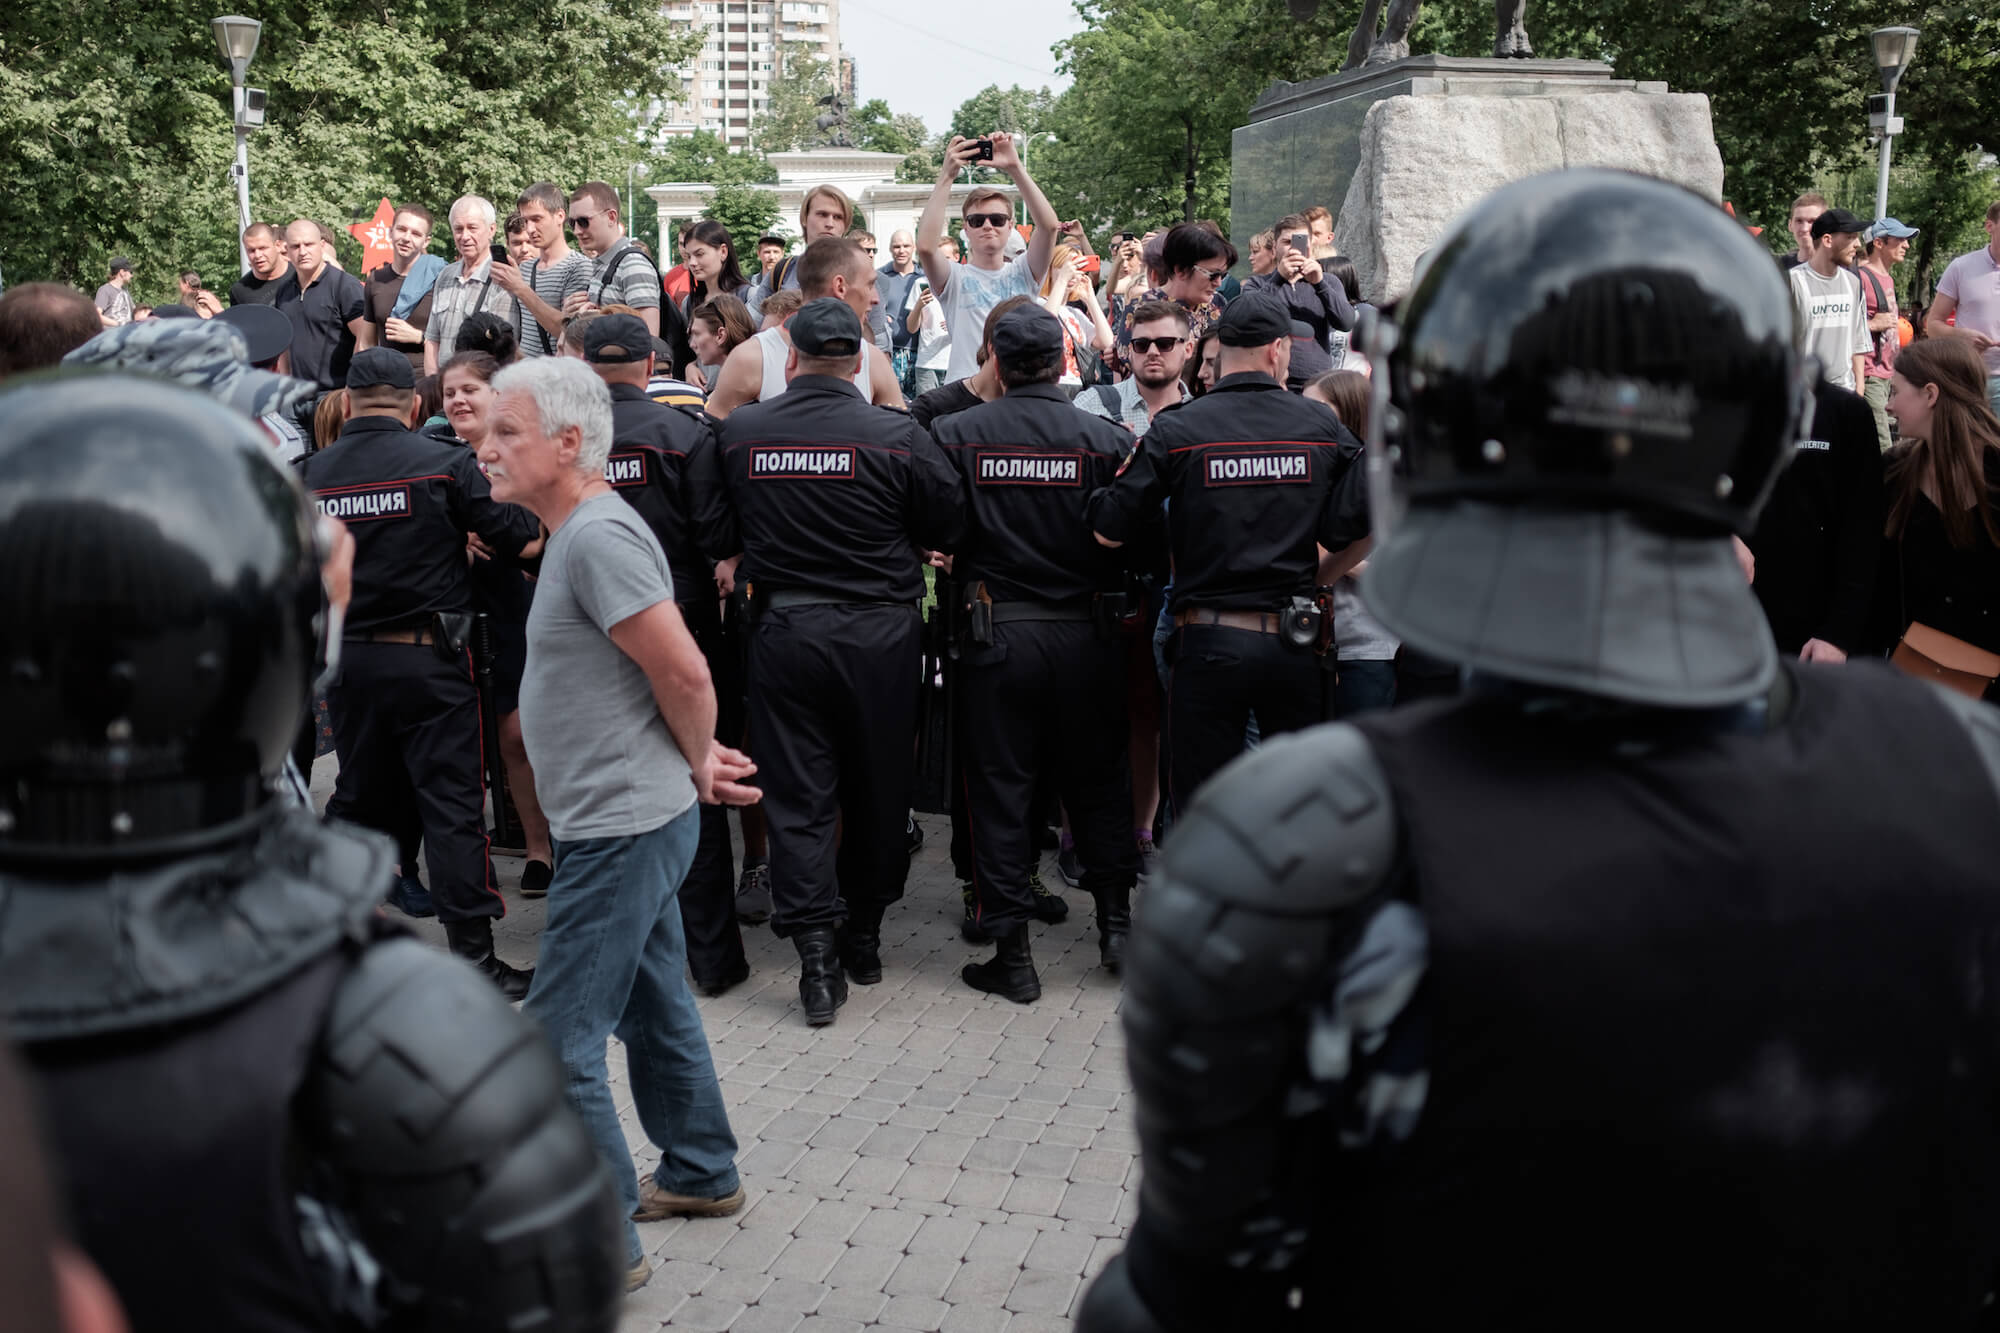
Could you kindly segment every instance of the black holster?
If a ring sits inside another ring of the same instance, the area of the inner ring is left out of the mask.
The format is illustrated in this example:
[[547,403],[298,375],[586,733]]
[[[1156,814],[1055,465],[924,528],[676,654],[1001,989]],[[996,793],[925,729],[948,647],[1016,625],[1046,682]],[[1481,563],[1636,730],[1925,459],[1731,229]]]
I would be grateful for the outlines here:
[[461,663],[470,643],[475,619],[472,612],[433,612],[431,620],[431,645],[435,654],[442,660],[449,663]]

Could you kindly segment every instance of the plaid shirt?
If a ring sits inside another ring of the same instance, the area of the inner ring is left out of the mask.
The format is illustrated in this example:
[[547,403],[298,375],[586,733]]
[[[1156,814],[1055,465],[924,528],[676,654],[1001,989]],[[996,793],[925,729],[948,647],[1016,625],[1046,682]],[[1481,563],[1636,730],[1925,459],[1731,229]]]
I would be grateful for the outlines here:
[[491,283],[491,258],[478,269],[478,276],[468,279],[463,276],[463,260],[454,260],[441,271],[434,285],[431,318],[425,332],[425,341],[438,344],[437,361],[440,366],[454,354],[456,337],[466,318],[478,311],[494,314],[511,325],[516,324],[517,301],[513,296]]

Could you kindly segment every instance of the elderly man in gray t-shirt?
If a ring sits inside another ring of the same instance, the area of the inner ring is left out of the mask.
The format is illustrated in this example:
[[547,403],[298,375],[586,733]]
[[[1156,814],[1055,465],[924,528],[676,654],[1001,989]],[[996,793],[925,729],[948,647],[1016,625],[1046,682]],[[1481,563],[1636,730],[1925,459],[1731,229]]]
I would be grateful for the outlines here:
[[[480,452],[496,494],[533,511],[550,531],[528,627],[528,660],[520,691],[523,735],[553,839],[555,862],[536,978],[523,1006],[546,1030],[568,1072],[568,1093],[590,1125],[632,1221],[727,1215],[743,1206],[733,1135],[696,1005],[685,980],[685,940],[676,896],[696,850],[699,800],[747,805],[758,793],[740,782],[754,770],[747,757],[713,741],[716,703],[705,659],[679,615],[663,550],[643,520],[603,479],[612,433],[611,398],[603,381],[579,360],[546,358],[509,367],[495,378],[495,425]],[[624,1042],[637,1118],[663,1159],[641,1189],[606,1080],[606,1040],[614,1033]],[[646,1282],[651,1266],[627,1222],[628,1289]]]

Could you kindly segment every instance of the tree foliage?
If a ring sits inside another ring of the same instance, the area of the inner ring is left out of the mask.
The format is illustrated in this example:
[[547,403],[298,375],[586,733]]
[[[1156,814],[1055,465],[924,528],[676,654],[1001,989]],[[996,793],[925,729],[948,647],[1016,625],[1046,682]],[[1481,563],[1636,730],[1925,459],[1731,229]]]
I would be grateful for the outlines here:
[[717,185],[704,212],[704,216],[721,224],[729,233],[737,252],[740,264],[754,264],[754,244],[757,237],[769,231],[777,219],[780,209],[778,196],[773,192],[743,182],[725,182]]
[[[279,223],[304,215],[339,229],[383,197],[427,203],[439,216],[459,193],[484,193],[504,212],[521,188],[541,178],[572,186],[591,176],[622,181],[640,139],[632,111],[678,89],[676,71],[700,46],[701,34],[678,34],[660,21],[654,0],[562,0],[527,8],[450,0],[393,8],[351,0],[282,0],[261,10],[265,27],[247,82],[268,91],[267,126],[250,140],[253,214]],[[80,6],[65,0],[13,0],[0,10],[0,152],[12,187],[0,195],[0,257],[11,281],[42,278],[94,285],[114,252],[133,256],[141,298],[166,297],[177,268],[194,267],[215,282],[237,270],[229,77],[208,27],[215,7],[170,0],[139,6]],[[357,264],[360,252],[341,231],[344,259]]]
[[[763,153],[733,148],[713,132],[701,131],[664,139],[654,145],[643,163],[642,180],[649,183],[684,182],[712,183],[735,188],[725,208],[730,218],[717,218],[734,230],[734,219],[756,217],[765,199],[774,217],[777,206],[775,194],[749,187],[777,181],[777,172]],[[658,234],[658,206],[641,190],[635,204],[635,216],[628,229],[650,241]]]
[[[1726,170],[1725,191],[1746,219],[1763,223],[1780,249],[1789,199],[1814,182],[1852,179],[1869,187],[1842,202],[1872,212],[1871,146],[1866,137],[1866,97],[1879,90],[1867,36],[1876,27],[1906,23],[1923,31],[1916,59],[1898,93],[1908,132],[1896,144],[1897,160],[1908,165],[1892,181],[1891,212],[1944,238],[1964,236],[1990,199],[1991,177],[1975,149],[1995,150],[1992,109],[2000,104],[2000,12],[1962,0],[1719,0],[1663,5],[1656,0],[1531,0],[1527,21],[1539,56],[1605,59],[1621,78],[1664,80],[1676,91],[1707,93]],[[1313,21],[1296,24],[1280,0],[1076,0],[1086,29],[1056,47],[1061,68],[1075,80],[1046,117],[1060,141],[1030,165],[1063,216],[1081,216],[1096,226],[1159,226],[1190,216],[1228,218],[1230,132],[1246,122],[1251,103],[1274,79],[1305,80],[1339,69],[1360,0],[1328,0]],[[1490,53],[1494,15],[1489,0],[1429,0],[1413,33],[1412,49],[1466,57]]]
[[781,47],[776,69],[770,81],[768,108],[753,124],[752,141],[765,152],[799,151],[814,146],[821,137],[815,120],[826,112],[819,99],[832,95],[837,85],[834,64],[803,43],[787,43]]

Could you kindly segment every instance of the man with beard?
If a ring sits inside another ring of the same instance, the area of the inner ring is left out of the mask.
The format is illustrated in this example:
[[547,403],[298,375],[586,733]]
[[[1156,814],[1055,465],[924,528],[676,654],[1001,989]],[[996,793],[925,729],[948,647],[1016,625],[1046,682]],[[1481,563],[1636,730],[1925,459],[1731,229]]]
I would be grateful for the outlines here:
[[1120,423],[1137,438],[1145,435],[1157,413],[1186,400],[1189,394],[1181,377],[1190,350],[1189,339],[1190,322],[1186,309],[1177,302],[1156,300],[1142,303],[1133,310],[1129,320],[1132,374],[1115,385],[1100,385],[1075,397],[1074,405],[1085,412]]

